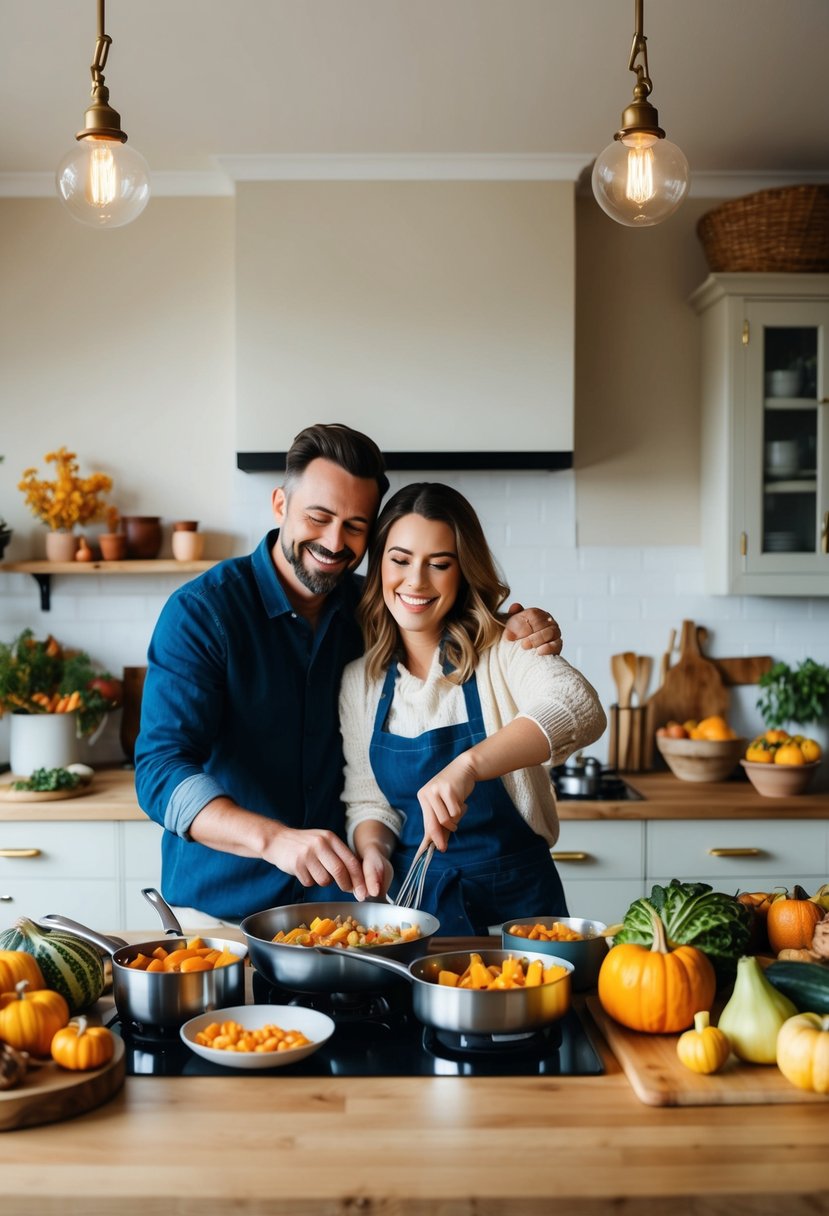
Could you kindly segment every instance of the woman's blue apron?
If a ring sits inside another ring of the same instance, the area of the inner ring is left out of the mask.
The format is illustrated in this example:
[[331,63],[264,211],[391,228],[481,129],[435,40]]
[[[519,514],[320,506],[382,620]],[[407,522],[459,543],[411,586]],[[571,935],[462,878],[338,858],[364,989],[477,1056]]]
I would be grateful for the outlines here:
[[[511,919],[568,915],[562,884],[546,841],[528,826],[498,778],[476,783],[457,831],[451,835],[446,853],[435,852],[428,873],[421,908],[439,918],[442,936],[487,935],[489,926]],[[423,816],[416,792],[456,757],[487,737],[475,675],[462,685],[468,722],[429,730],[414,739],[391,734],[385,727],[395,691],[396,663],[388,669],[376,714],[369,756],[376,781],[390,805],[406,815],[400,840],[392,859],[396,877],[390,892],[392,899],[423,838]]]

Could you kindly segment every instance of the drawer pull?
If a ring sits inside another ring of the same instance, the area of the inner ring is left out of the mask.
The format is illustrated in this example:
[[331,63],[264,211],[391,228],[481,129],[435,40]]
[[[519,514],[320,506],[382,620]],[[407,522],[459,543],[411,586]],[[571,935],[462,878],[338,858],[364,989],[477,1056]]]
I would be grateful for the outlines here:
[[13,902],[13,896],[9,895],[0,895],[0,902]]
[[554,861],[559,862],[585,862],[591,860],[591,854],[581,851],[561,851],[559,852],[551,851],[551,855]]
[[736,848],[712,848],[708,850],[709,855],[715,857],[735,858],[752,857],[758,857],[763,854],[763,850],[755,847],[738,847]]
[[18,859],[39,857],[41,854],[41,850],[37,848],[0,848],[0,858]]

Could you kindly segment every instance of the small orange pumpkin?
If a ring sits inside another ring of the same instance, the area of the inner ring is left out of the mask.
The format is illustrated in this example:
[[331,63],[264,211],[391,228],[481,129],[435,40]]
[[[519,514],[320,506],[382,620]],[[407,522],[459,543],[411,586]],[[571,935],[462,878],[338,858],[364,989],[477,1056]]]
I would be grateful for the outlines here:
[[697,1011],[710,1009],[716,990],[716,977],[712,964],[704,953],[694,946],[682,945],[668,949],[664,923],[654,910],[652,914],[654,932],[652,948],[632,943],[621,943],[612,947],[603,960],[598,977],[598,993],[601,1005],[612,1018],[631,1029],[651,1033],[672,1033],[683,1031],[692,1025]]
[[15,986],[15,991],[0,995],[0,1039],[21,1051],[26,1051],[35,1056],[49,1057],[52,1038],[69,1020],[69,1008],[64,998],[58,993],[47,989],[27,991],[29,981],[22,979]]
[[807,893],[801,886],[795,886],[790,894],[786,892],[773,900],[769,907],[767,915],[767,930],[770,946],[775,955],[783,949],[798,949],[810,947],[816,924],[823,918],[823,910],[821,906],[809,898]]
[[31,992],[45,988],[45,981],[39,966],[34,957],[25,951],[9,950],[0,950],[0,994],[14,991],[16,983],[23,979],[28,980],[28,987]]
[[56,1032],[51,1043],[51,1056],[61,1066],[69,1070],[86,1071],[100,1068],[112,1058],[114,1053],[114,1036],[106,1027],[89,1025],[83,1016],[70,1020],[68,1024]]

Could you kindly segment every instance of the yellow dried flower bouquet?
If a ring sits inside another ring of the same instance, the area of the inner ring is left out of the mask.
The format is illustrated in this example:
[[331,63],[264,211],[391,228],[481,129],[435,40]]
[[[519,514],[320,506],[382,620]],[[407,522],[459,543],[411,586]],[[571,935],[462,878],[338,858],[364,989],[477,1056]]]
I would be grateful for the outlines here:
[[113,479],[98,471],[87,477],[80,477],[77,455],[62,446],[57,451],[46,453],[44,460],[55,465],[56,477],[52,481],[39,479],[36,468],[25,469],[18,485],[32,514],[54,531],[71,531],[76,524],[84,524],[102,518],[107,507],[103,495],[112,489]]

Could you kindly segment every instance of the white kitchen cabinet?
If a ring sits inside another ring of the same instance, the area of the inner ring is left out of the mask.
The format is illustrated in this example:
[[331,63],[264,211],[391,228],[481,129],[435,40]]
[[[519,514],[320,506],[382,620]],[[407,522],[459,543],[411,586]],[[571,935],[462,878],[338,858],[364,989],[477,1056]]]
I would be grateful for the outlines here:
[[572,916],[602,920],[609,925],[620,921],[630,903],[644,894],[645,822],[641,821],[612,822],[607,820],[562,820],[559,840],[551,851],[563,883],[569,911]]
[[158,823],[148,819],[144,821],[128,821],[119,825],[122,831],[123,881],[123,918],[118,922],[127,930],[144,930],[158,925],[159,936],[164,935],[158,915],[141,893],[143,889],[150,886],[160,889],[161,864],[161,839],[164,831]]
[[826,881],[829,873],[829,827],[824,820],[800,821],[724,820],[649,821],[647,825],[646,874],[648,890],[655,883],[663,885],[675,877],[681,880],[708,882],[714,889],[734,894],[739,891],[768,890],[776,885],[791,888],[796,882],[813,891]]
[[119,879],[119,825],[112,822],[0,822],[0,929],[8,928],[21,915],[35,920],[48,913],[60,914],[102,930],[121,924],[121,893]]
[[829,350],[829,275],[751,274],[714,274],[690,298],[702,324],[702,398],[701,511],[707,591],[716,594],[829,595]]

